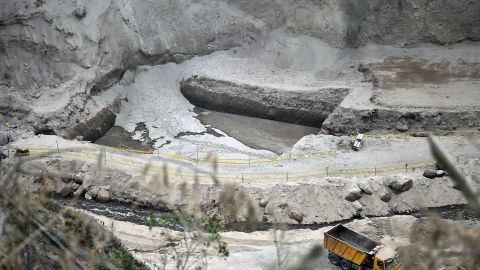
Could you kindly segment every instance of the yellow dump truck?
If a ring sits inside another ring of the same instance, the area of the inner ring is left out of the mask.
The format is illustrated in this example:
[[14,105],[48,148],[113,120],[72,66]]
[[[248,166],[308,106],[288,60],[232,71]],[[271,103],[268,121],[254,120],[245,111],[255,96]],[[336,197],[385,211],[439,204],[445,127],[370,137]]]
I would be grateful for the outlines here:
[[354,231],[340,224],[327,231],[324,235],[324,246],[329,252],[328,258],[331,263],[338,266],[344,270],[365,270],[369,269],[376,270],[396,270],[400,268],[400,264],[398,259],[398,255],[395,250]]

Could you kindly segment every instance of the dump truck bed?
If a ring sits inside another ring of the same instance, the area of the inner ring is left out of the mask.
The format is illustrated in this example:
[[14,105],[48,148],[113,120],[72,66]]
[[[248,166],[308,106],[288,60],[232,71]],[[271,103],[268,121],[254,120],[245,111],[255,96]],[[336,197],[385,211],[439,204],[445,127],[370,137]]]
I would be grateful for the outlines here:
[[325,232],[324,242],[325,248],[334,253],[358,265],[363,265],[367,261],[369,256],[373,254],[374,249],[381,244],[344,226],[340,224]]

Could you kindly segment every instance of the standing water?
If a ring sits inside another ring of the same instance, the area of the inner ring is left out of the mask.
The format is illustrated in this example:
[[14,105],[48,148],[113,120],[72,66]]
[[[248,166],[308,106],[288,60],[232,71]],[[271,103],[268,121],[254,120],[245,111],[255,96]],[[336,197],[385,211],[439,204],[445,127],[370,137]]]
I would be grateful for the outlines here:
[[209,110],[197,107],[195,110],[201,123],[221,130],[230,136],[238,140],[251,148],[268,150],[277,154],[281,154],[290,150],[294,144],[300,140],[304,136],[312,134],[316,134],[321,130],[317,128],[299,125],[276,121],[258,118],[239,115]]

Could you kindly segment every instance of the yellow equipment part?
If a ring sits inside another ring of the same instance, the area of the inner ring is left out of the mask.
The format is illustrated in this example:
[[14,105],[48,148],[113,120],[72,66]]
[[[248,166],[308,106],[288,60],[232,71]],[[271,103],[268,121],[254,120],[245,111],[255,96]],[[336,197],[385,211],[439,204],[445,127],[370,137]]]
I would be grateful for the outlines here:
[[368,258],[368,254],[364,252],[343,242],[339,241],[328,235],[325,235],[324,242],[326,248],[332,252],[358,265],[363,265]]

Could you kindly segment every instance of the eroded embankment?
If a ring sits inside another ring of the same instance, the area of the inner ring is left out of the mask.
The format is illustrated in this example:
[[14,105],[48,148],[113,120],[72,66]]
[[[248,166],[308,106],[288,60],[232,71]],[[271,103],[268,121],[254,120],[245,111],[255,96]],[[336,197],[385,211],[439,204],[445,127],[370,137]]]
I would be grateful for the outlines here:
[[480,111],[447,111],[429,110],[412,112],[400,109],[396,110],[392,109],[363,109],[347,108],[339,106],[335,110],[325,121],[322,130],[329,134],[347,134],[380,130],[384,130],[404,132],[411,130],[422,131],[450,131],[459,129],[470,129],[480,126]]
[[[65,197],[82,197],[102,203],[111,201],[168,211],[179,209],[186,209],[192,206],[200,207],[205,213],[222,217],[232,221],[244,221],[252,215],[258,220],[265,222],[279,222],[291,224],[316,224],[346,220],[363,215],[372,216],[385,216],[394,213],[401,213],[420,209],[466,203],[459,191],[453,188],[451,181],[445,178],[428,179],[416,173],[394,176],[378,176],[357,178],[353,181],[349,178],[334,177],[276,182],[261,182],[242,185],[203,183],[189,183],[172,175],[165,184],[156,172],[148,173],[141,169],[136,173],[118,168],[107,168],[99,169],[95,160],[91,163],[75,158],[62,157],[62,159],[53,158],[37,159],[19,165],[20,183],[26,190],[42,192],[50,196],[55,194]],[[232,214],[220,201],[230,198],[227,203],[238,205],[236,212]],[[39,180],[38,175],[43,169],[55,174],[51,176],[46,175]],[[12,166],[13,159],[7,160],[2,165]]]
[[225,112],[291,123],[316,127],[321,127],[324,121],[328,116],[349,93],[349,89],[343,88],[332,88],[320,89],[316,91],[285,91],[255,86],[245,85],[239,85],[231,82],[221,81],[205,78],[191,78],[181,83],[181,92],[190,102],[199,107]]

